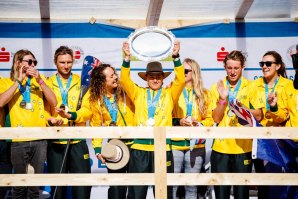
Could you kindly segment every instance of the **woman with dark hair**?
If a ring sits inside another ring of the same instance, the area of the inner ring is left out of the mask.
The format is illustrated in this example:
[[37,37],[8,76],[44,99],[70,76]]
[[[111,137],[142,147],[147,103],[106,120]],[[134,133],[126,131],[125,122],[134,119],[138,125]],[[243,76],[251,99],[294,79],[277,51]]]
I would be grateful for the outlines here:
[[[288,88],[292,87],[292,81],[287,78],[286,70],[285,65],[280,54],[275,51],[268,51],[263,55],[262,59],[259,63],[263,73],[263,77],[256,79],[252,83],[256,88],[259,95],[259,101],[263,103],[263,108],[262,110],[265,117],[264,117],[260,123],[265,127],[280,126],[284,126],[285,121],[288,119],[288,114],[285,112],[286,108],[287,96],[285,92]],[[265,165],[263,160],[259,159],[255,159],[254,162],[255,169],[257,173],[272,172],[282,172],[282,168],[269,162]],[[266,186],[258,186],[258,198],[262,199],[275,198],[279,198],[280,191],[277,191],[281,188],[279,187],[270,188]]]
[[[98,67],[93,69],[91,75],[91,80],[88,92],[86,94],[83,99],[82,107],[79,111],[67,113],[59,109],[58,110],[60,115],[76,122],[82,122],[90,119],[90,126],[135,126],[134,117],[134,107],[132,102],[120,86],[115,68],[108,64],[102,64]],[[126,199],[127,186],[110,186],[108,193],[108,199]],[[101,153],[102,145],[102,139],[93,139],[92,141],[96,156],[103,164],[106,160]],[[127,173],[127,167],[117,170],[112,170],[108,169],[109,173]],[[123,140],[128,147],[132,144],[131,140]]]
[[278,103],[279,109],[285,109],[284,101],[286,97],[282,91],[288,87],[293,82],[287,78],[286,70],[285,65],[280,54],[275,51],[269,51],[264,54],[262,61],[259,62],[259,64],[262,69],[263,77],[257,79],[252,82],[256,87],[258,91],[260,97],[260,101],[262,101],[264,106],[263,113],[265,116],[260,123],[264,126],[280,126],[282,122],[284,122],[287,118],[287,116],[282,117],[278,117],[271,113],[277,111],[276,107]]

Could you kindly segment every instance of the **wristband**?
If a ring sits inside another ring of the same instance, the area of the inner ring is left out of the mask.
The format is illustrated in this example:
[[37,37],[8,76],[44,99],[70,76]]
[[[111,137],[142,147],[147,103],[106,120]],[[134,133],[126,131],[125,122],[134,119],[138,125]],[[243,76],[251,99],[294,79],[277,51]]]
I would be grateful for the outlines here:
[[41,86],[44,82],[42,78],[38,81],[39,86],[40,84]]
[[16,82],[21,85],[22,85],[22,82],[17,79],[16,78]]
[[221,105],[225,106],[227,104],[226,100],[220,99],[219,99],[218,103]]
[[172,58],[175,59],[180,57],[179,53],[176,55],[175,56],[173,53]]

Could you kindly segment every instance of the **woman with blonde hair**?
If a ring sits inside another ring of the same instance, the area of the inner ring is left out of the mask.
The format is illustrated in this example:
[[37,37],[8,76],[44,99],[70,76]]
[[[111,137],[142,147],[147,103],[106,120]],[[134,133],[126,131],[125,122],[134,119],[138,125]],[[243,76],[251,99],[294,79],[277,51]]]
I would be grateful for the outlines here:
[[[34,55],[31,51],[25,49],[21,49],[14,54],[13,63],[11,69],[10,78],[4,78],[0,80],[0,108],[7,106],[8,112],[5,127],[46,127],[45,112],[45,102],[47,102],[54,107],[58,104],[55,95],[47,85],[47,80],[44,76],[40,74],[36,67],[38,63]],[[24,174],[28,173],[28,166],[31,165],[34,169],[34,173],[37,174],[43,173],[47,150],[47,141],[38,139],[13,139],[11,143],[11,160],[14,171],[17,174]],[[12,198],[39,198],[39,186],[28,186],[28,188],[24,182],[24,186],[13,187]]]
[[[203,87],[200,65],[194,60],[190,58],[186,58],[183,63],[185,70],[185,80],[186,84],[182,94],[180,95],[178,103],[175,106],[173,112],[173,125],[178,126],[213,126],[212,114],[209,108],[208,97],[209,93],[208,90]],[[181,173],[183,169],[185,173],[200,173],[200,172],[205,160],[205,139],[194,139],[172,138],[172,150],[174,158],[174,173]],[[193,198],[197,198],[197,186],[185,186],[185,198],[191,199]],[[176,199],[177,190],[178,186],[173,187],[173,195]]]

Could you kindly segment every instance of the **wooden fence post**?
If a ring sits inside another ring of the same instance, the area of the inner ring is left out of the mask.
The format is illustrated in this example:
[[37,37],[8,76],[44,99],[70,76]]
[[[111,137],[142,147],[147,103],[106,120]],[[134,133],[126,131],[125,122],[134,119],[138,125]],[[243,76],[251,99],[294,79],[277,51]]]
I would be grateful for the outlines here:
[[166,199],[167,197],[167,180],[166,151],[166,128],[164,127],[155,127],[154,130],[154,158],[155,174],[154,178],[155,184],[155,198],[158,199]]

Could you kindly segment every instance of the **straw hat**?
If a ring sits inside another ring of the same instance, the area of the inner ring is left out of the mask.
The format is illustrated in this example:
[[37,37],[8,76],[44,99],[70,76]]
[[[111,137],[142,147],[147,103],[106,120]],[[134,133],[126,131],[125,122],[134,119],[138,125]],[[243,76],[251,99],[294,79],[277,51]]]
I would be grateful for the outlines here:
[[163,78],[165,79],[167,77],[172,73],[170,72],[163,72],[162,65],[160,62],[155,61],[153,62],[148,63],[146,68],[146,72],[139,72],[138,74],[143,80],[147,81],[146,74],[151,73],[162,73],[164,74]]
[[105,158],[107,167],[112,170],[118,170],[126,166],[129,160],[130,156],[129,150],[127,146],[121,141],[117,139],[111,139],[107,144],[103,146],[101,154]]

